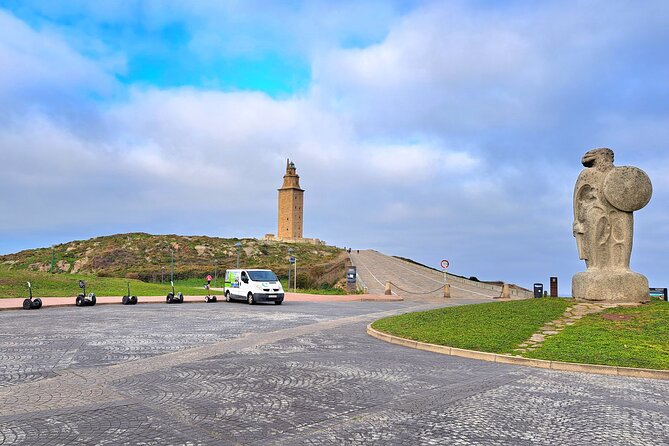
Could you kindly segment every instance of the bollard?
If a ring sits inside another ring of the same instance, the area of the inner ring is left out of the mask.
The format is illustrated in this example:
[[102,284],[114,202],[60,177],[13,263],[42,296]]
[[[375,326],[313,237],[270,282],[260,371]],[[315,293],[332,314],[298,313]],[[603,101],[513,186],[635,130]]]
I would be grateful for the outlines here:
[[388,281],[385,286],[385,290],[384,294],[386,295],[390,295],[392,294],[391,287],[391,283],[392,282]]
[[502,298],[510,298],[510,289],[508,284],[506,283],[504,283],[502,289]]
[[444,284],[443,295],[444,298],[449,298],[451,297],[450,290],[450,284]]
[[363,294],[369,294],[368,287],[364,286],[366,287],[363,287]]

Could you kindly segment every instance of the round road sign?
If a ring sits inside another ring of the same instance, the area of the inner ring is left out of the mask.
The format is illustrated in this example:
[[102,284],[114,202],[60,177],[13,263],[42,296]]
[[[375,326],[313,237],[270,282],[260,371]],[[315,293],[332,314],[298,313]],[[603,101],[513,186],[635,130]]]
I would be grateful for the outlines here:
[[444,260],[441,261],[441,266],[443,269],[447,269],[448,268],[450,264],[449,265],[449,261],[444,259]]

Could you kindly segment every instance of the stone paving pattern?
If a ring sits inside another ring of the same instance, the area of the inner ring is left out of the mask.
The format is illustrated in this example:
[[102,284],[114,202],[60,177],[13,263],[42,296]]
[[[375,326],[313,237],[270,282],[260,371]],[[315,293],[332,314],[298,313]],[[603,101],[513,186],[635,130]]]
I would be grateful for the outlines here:
[[[421,302],[293,302],[281,306],[234,303],[187,305],[106,306],[90,308],[55,308],[37,312],[0,312],[0,352],[0,444],[47,445],[133,444],[156,445],[216,445],[243,444],[266,445],[394,444],[587,445],[669,445],[669,382],[549,371],[476,361],[400,347],[366,336],[365,324],[385,315],[435,307]],[[464,299],[446,304],[478,302]]]

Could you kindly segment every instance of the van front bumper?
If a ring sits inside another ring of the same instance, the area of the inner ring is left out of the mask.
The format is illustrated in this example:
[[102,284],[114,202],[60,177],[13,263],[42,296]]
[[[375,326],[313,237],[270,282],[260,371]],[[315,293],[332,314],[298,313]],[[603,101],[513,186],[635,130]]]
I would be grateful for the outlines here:
[[284,293],[255,293],[253,294],[255,302],[270,302],[283,301],[284,297]]

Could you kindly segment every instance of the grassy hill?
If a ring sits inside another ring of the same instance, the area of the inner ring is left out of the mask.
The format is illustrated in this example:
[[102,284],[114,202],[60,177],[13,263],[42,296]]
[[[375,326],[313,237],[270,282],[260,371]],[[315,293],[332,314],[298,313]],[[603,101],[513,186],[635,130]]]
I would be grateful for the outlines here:
[[[172,254],[174,258],[174,280],[202,279],[208,274],[221,273],[224,269],[236,267],[238,252],[241,267],[268,268],[274,270],[280,278],[286,277],[288,269],[288,249],[292,248],[298,267],[298,288],[322,288],[333,287],[344,278],[348,259],[344,250],[331,246],[277,242],[252,239],[229,239],[201,236],[155,235],[143,233],[131,233],[99,237],[56,245],[52,248],[46,248],[27,250],[12,254],[0,256],[0,287],[15,284],[22,287],[23,277],[36,276],[45,278],[59,276],[72,278],[81,276],[132,279],[150,283],[160,283],[162,279],[169,282]],[[239,242],[243,246],[238,250],[234,245]]]

